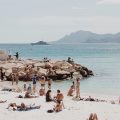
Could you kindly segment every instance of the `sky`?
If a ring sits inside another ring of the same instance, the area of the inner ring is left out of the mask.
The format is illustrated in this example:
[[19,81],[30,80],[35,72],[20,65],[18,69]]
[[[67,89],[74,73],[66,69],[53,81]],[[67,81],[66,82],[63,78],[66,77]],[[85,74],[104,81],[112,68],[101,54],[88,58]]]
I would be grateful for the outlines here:
[[52,41],[58,40],[67,34],[67,35],[71,33],[76,31],[83,30],[89,31],[102,34],[107,33],[115,33],[120,32],[120,0],[0,0],[0,43],[29,43],[38,41],[42,40],[47,42]]

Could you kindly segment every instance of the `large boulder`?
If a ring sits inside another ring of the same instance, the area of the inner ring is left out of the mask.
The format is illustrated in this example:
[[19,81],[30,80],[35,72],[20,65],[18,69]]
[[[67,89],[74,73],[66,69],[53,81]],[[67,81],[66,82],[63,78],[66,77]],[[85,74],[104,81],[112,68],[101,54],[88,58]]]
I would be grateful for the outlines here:
[[2,50],[0,50],[0,60],[3,61],[7,60],[8,58],[8,53]]

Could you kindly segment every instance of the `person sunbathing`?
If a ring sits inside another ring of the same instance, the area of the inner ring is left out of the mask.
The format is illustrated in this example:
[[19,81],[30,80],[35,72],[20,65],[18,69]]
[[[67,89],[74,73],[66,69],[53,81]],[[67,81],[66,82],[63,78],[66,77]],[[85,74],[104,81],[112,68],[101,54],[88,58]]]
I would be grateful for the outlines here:
[[8,101],[6,100],[4,101],[0,100],[0,103],[4,103]]
[[35,98],[39,96],[34,96],[30,95],[30,92],[28,90],[25,94],[24,98]]
[[12,108],[13,111],[26,111],[34,109],[40,109],[41,105],[37,106],[36,107],[34,103],[32,106],[30,105],[24,105],[26,104],[22,103],[19,105],[18,105],[15,103],[11,103],[9,104],[7,109]]

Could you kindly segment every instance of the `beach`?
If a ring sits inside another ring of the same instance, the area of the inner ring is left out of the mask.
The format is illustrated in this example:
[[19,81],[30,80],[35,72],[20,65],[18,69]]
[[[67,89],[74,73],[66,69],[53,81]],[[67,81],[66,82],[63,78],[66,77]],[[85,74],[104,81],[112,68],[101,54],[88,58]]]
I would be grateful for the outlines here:
[[[64,60],[68,58],[65,56],[70,56],[78,63],[86,66],[90,69],[93,70],[94,76],[82,79],[80,82],[80,86],[81,96],[83,98],[87,98],[90,96],[97,99],[102,100],[106,100],[107,102],[84,101],[75,101],[71,99],[74,97],[69,97],[67,96],[67,92],[69,88],[72,83],[72,80],[58,81],[53,82],[52,87],[52,96],[56,95],[56,90],[59,88],[64,95],[64,101],[65,109],[58,113],[47,113],[47,110],[52,109],[55,104],[54,102],[47,103],[45,102],[45,98],[44,96],[40,96],[37,98],[28,99],[20,98],[15,98],[19,95],[24,95],[25,93],[24,92],[20,93],[14,92],[0,91],[0,100],[7,100],[7,102],[5,103],[0,103],[0,110],[1,114],[0,116],[1,120],[11,120],[15,119],[18,120],[25,119],[34,120],[41,119],[45,120],[47,119],[52,120],[54,119],[59,120],[64,119],[75,120],[73,119],[85,120],[89,117],[90,113],[96,113],[98,117],[99,120],[120,120],[120,116],[119,114],[120,108],[120,104],[118,104],[119,94],[120,96],[119,87],[120,84],[119,79],[120,77],[119,72],[119,68],[120,64],[119,61],[120,59],[119,54],[120,49],[119,45],[116,44],[112,45],[112,47],[107,44],[84,44],[80,45],[71,45],[55,46],[53,45],[40,47],[25,45],[1,45],[2,50],[3,49],[8,49],[12,48],[12,51],[18,51],[20,54],[20,58],[22,54],[24,59],[32,58],[30,60],[37,59],[37,61],[41,60],[45,57],[43,56],[48,56],[48,58],[55,60]],[[33,104],[35,103],[37,105],[41,105],[41,108],[39,109],[27,111],[14,111],[6,109],[11,102],[15,102],[19,105],[22,101],[23,102],[27,105]],[[10,87],[16,87],[15,82],[13,86],[11,81],[2,81],[4,82],[0,82],[0,89],[5,86]],[[18,86],[23,89],[23,84],[26,82],[22,82],[18,81]],[[39,84],[37,81],[37,90],[39,90]],[[18,66],[22,67],[21,61],[19,61],[19,65]],[[33,83],[30,81],[25,84]],[[76,50],[72,51],[73,47]],[[16,63],[12,64],[16,66]],[[36,92],[36,95],[38,95],[38,92]],[[39,52],[41,51],[46,51],[44,52]],[[110,103],[115,103],[116,104],[112,104]],[[6,68],[8,64],[7,63]],[[48,47],[49,49],[46,48]]]
[[[45,100],[45,96],[40,96],[37,98],[33,98],[29,99],[25,98],[15,98],[19,95],[24,95],[24,92],[17,93],[17,92],[0,91],[0,100],[7,100],[7,102],[5,103],[0,103],[0,106],[1,120],[12,120],[14,119],[19,120],[24,119],[35,120],[39,119],[46,120],[46,119],[53,120],[53,119],[57,120],[66,119],[73,120],[77,119],[82,120],[87,120],[87,118],[89,118],[90,113],[96,113],[98,117],[99,120],[120,120],[120,116],[119,114],[120,108],[120,104],[118,104],[118,96],[98,95],[85,93],[81,93],[81,97],[84,98],[86,98],[90,96],[90,95],[94,98],[96,98],[100,100],[106,100],[106,102],[87,101],[81,101],[83,100],[78,101],[71,99],[74,97],[70,97],[66,95],[67,91],[66,92],[62,90],[61,91],[63,92],[64,96],[64,104],[65,108],[60,112],[56,113],[47,113],[47,110],[52,109],[55,104],[54,102],[48,102],[48,104]],[[27,111],[14,111],[11,109],[5,109],[7,108],[9,103],[12,103],[15,102],[19,105],[22,101],[23,102],[27,105],[31,105],[35,103],[35,105],[41,105],[41,108],[39,109]],[[8,86],[16,88],[16,85],[11,85],[11,82],[9,83],[8,82],[4,84],[8,84],[3,86]],[[53,88],[52,92],[52,96],[54,96],[56,93],[56,89]],[[0,86],[2,86],[4,82],[0,82]],[[111,104],[112,101],[116,102],[113,104]],[[38,93],[35,94],[38,95]]]

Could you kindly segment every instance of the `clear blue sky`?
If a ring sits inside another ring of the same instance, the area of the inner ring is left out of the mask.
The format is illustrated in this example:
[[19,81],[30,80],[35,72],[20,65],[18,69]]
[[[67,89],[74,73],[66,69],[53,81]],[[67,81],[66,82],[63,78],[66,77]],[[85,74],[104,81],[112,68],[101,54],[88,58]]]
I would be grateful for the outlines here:
[[58,40],[59,39],[65,35],[79,30],[86,30],[98,33],[113,33],[120,32],[120,0],[0,0],[0,43],[28,43],[37,41],[41,40],[50,41]]

